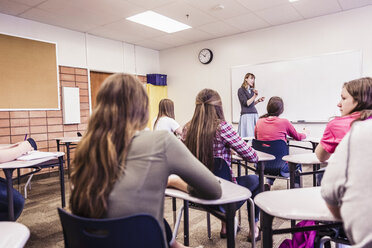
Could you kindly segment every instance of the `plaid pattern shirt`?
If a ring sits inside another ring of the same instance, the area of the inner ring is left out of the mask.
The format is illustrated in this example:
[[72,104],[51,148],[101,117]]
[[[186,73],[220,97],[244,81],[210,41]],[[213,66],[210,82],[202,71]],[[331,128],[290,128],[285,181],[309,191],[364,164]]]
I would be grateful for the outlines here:
[[233,173],[231,165],[231,149],[238,153],[243,160],[254,163],[258,162],[258,157],[256,153],[238,134],[233,128],[231,124],[230,124],[225,121],[222,121],[217,129],[216,134],[213,145],[213,154],[215,158],[221,158],[225,160],[230,168],[230,169],[234,184],[236,180]]

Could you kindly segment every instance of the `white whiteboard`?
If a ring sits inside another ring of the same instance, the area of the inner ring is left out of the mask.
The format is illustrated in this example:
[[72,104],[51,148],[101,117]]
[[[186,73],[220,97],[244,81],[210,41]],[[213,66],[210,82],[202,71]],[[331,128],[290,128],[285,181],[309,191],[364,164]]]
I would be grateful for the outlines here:
[[349,51],[318,56],[295,59],[283,61],[278,61],[252,65],[235,66],[231,68],[232,112],[232,121],[238,124],[241,109],[237,94],[238,89],[240,88],[246,73],[251,72],[256,76],[256,88],[259,92],[259,96],[265,96],[265,101],[256,105],[259,116],[265,114],[268,100],[273,96],[280,96],[284,102],[284,111],[281,117],[294,121],[303,120],[309,122],[324,122],[328,121],[330,117],[340,115],[337,105],[340,99],[341,90],[344,82],[359,78],[362,76],[362,55],[361,51]]
[[75,87],[63,87],[62,89],[63,103],[63,124],[79,124],[80,122],[80,105],[79,88]]

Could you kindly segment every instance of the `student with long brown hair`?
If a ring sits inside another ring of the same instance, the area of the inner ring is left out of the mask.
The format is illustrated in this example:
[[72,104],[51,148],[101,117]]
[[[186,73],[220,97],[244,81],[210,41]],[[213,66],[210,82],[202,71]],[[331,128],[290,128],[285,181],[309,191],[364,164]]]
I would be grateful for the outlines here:
[[177,135],[181,135],[182,133],[182,129],[179,124],[175,121],[174,106],[174,104],[172,100],[168,99],[162,99],[159,103],[159,109],[157,118],[153,126],[154,131],[155,130],[164,130],[168,131]]
[[[191,121],[184,127],[184,142],[193,154],[211,171],[215,172],[214,163],[214,158],[222,158],[230,168],[230,172],[233,182],[237,183],[249,189],[252,193],[252,199],[259,193],[259,181],[256,175],[243,176],[235,178],[232,172],[231,165],[231,148],[235,151],[246,161],[256,163],[258,159],[256,152],[240,137],[230,124],[225,121],[221,99],[218,93],[211,89],[205,89],[200,91],[196,98],[196,104],[194,114]],[[255,232],[256,240],[259,236],[259,231],[257,225],[259,214],[258,207],[255,210],[255,230],[249,230]],[[225,223],[222,223],[220,237],[225,237],[226,229]],[[251,235],[248,235],[249,242]]]
[[[152,132],[143,130],[148,122],[148,97],[140,82],[134,76],[126,74],[114,74],[106,79],[101,87],[97,96],[97,105],[90,118],[87,130],[76,150],[71,180],[73,185],[70,201],[71,208],[73,213],[80,216],[95,218],[102,218],[121,217],[141,213],[146,213],[155,217],[158,221],[168,242],[172,239],[169,226],[163,218],[164,204],[164,194],[169,174],[178,174],[187,184],[178,185],[179,181],[169,180],[169,185],[180,188],[202,198],[215,199],[221,197],[221,188],[215,176],[199,162],[177,138],[165,131],[156,131]],[[173,242],[169,247],[183,247],[179,242]]]

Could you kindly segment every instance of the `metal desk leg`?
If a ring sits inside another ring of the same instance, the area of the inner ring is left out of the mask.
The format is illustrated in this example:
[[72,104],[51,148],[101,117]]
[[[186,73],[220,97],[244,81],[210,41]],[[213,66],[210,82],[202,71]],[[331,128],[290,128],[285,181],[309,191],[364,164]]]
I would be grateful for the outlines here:
[[176,206],[176,198],[174,197],[172,197],[172,202],[173,218],[173,227],[175,227],[176,223],[176,209],[177,211]]
[[61,194],[62,208],[66,207],[65,206],[65,191],[64,174],[63,162],[63,158],[61,155],[59,158],[58,156],[59,164],[60,180]]
[[295,178],[296,164],[294,163],[288,162],[289,167],[290,179],[290,188],[295,188]]
[[67,157],[67,165],[68,173],[68,177],[70,177],[70,142],[65,142]]
[[184,244],[185,246],[189,246],[189,202],[186,200],[184,200]]
[[60,149],[60,140],[57,139],[56,141],[57,145],[57,150],[59,153]]
[[261,226],[263,234],[263,248],[272,248],[273,246],[273,229],[272,231],[273,216],[272,216],[268,214],[263,211],[261,211]]
[[235,209],[236,211],[235,203],[230,203],[232,204],[226,204],[224,208],[225,208],[226,212],[226,224],[227,242],[227,247],[230,248],[234,248],[235,246],[235,242],[234,225]]
[[7,188],[8,206],[8,211],[9,221],[15,221],[14,210],[13,191],[12,192],[13,187],[12,176],[14,169],[3,169],[6,177],[7,183]]
[[259,184],[260,192],[264,192],[264,176],[265,162],[258,162],[258,166],[257,170],[258,168],[259,180]]

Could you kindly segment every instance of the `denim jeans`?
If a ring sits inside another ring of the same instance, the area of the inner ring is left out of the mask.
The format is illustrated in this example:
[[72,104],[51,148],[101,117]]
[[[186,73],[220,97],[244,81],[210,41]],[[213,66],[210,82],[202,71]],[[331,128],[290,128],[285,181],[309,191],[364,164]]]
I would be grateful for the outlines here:
[[[7,221],[9,220],[8,215],[8,204],[7,191],[7,187],[6,180],[2,178],[0,178],[0,221]],[[23,209],[24,205],[24,199],[22,195],[16,190],[13,187],[13,196],[14,212],[15,220],[19,217]]]

